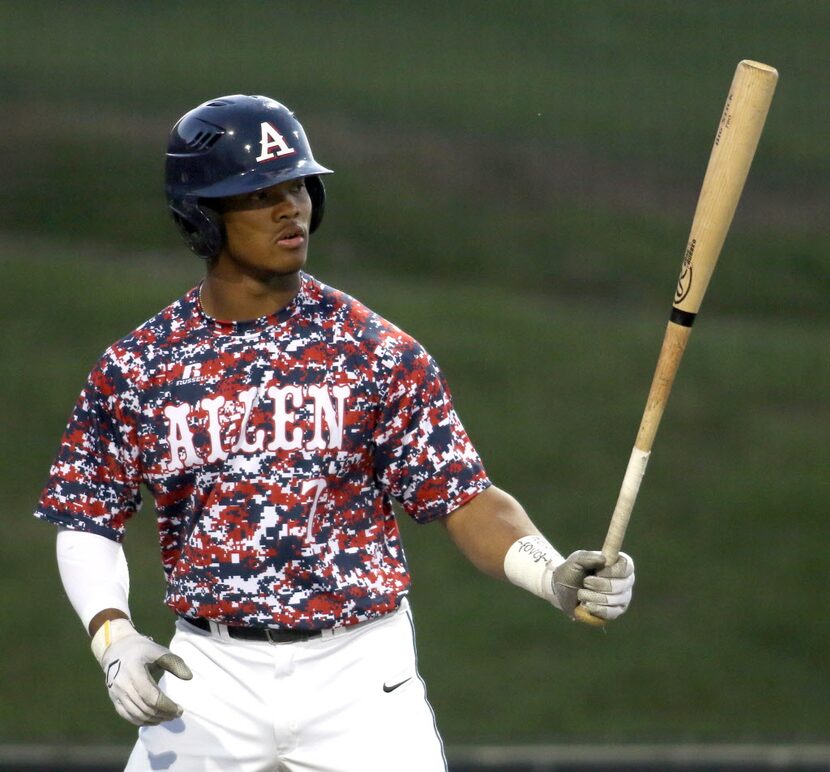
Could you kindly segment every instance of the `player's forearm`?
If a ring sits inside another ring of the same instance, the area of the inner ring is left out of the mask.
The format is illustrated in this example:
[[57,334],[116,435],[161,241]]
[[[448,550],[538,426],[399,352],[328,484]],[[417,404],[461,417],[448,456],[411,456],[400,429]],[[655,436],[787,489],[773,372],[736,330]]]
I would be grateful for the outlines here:
[[107,538],[91,533],[60,529],[58,533],[56,548],[59,571],[64,588],[73,607],[92,637],[104,621],[120,618],[129,618],[128,594],[129,590],[129,579],[126,561],[121,545]]
[[453,541],[470,561],[481,571],[497,579],[505,579],[504,560],[509,549],[521,537],[540,533],[519,502],[507,493],[496,486],[492,486],[453,512],[444,522]]

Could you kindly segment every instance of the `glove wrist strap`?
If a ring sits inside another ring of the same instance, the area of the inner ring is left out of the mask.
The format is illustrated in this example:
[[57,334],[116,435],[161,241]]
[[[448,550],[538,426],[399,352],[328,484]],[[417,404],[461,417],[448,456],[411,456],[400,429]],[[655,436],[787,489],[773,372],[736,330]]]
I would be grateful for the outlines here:
[[560,565],[565,562],[565,558],[541,535],[529,535],[520,538],[508,549],[504,561],[504,573],[510,582],[553,604],[560,609],[553,587],[553,571]]
[[129,620],[121,618],[110,620],[106,620],[96,632],[91,641],[91,649],[99,664],[102,664],[103,656],[111,644],[130,635],[138,634]]

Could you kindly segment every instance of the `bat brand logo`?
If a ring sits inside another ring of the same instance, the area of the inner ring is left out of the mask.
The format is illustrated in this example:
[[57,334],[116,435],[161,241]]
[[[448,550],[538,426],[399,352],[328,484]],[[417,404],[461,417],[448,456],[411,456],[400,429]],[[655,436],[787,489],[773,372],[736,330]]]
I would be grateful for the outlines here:
[[277,130],[274,126],[267,122],[262,122],[261,125],[260,155],[255,159],[259,162],[267,161],[276,158],[296,153],[296,149],[289,146],[284,138]]
[[731,116],[730,109],[733,97],[732,91],[730,92],[727,98],[726,102],[714,143],[715,146],[718,146],[722,137],[724,130],[729,128],[731,121]]
[[675,293],[674,302],[678,303],[685,299],[688,294],[691,287],[693,274],[692,264],[692,260],[696,245],[696,239],[692,239],[688,244],[682,265]]

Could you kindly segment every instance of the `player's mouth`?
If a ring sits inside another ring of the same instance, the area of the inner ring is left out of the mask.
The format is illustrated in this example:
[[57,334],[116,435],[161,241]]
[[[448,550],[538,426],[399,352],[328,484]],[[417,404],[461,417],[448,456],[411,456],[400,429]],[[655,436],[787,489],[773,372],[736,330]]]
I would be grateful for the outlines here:
[[279,232],[276,237],[276,243],[281,247],[287,249],[295,249],[303,246],[306,240],[306,230],[302,225],[296,224],[292,224]]

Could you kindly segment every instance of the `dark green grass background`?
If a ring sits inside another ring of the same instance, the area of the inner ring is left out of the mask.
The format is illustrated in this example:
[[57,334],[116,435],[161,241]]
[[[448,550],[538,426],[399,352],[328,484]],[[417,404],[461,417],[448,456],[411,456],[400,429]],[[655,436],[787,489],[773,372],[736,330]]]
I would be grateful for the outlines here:
[[[737,61],[751,57],[779,67],[781,79],[750,178],[667,411],[625,546],[638,560],[637,592],[629,615],[601,633],[574,625],[536,598],[478,575],[452,548],[440,526],[402,525],[413,573],[421,662],[443,733],[449,741],[830,741],[828,583],[828,355],[830,264],[828,113],[830,4],[823,2],[682,2],[225,3],[207,2],[0,2],[0,275],[2,279],[2,468],[0,741],[130,742],[134,730],[114,715],[82,629],[62,593],[53,559],[53,529],[30,518],[72,403],[99,352],[198,281],[201,264],[182,247],[166,215],[161,178],[166,132],[186,109],[214,96],[241,92],[273,95],[298,110],[321,162],[332,167],[326,223],[313,240],[309,271],[355,295],[418,337],[444,366],[460,413],[495,482],[515,494],[561,551],[600,545],[637,428],[717,121]],[[127,537],[134,616],[141,629],[164,641],[171,634],[149,500]]]

